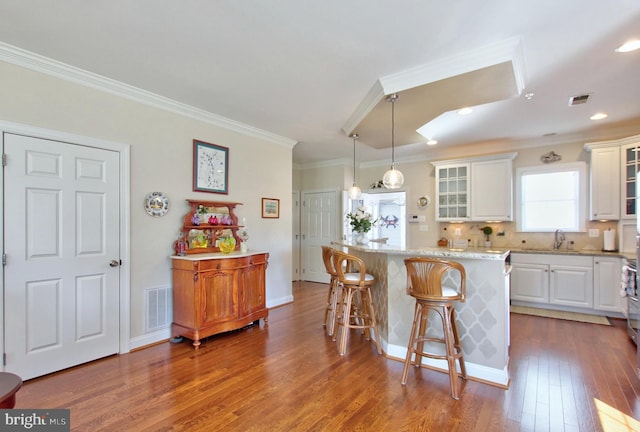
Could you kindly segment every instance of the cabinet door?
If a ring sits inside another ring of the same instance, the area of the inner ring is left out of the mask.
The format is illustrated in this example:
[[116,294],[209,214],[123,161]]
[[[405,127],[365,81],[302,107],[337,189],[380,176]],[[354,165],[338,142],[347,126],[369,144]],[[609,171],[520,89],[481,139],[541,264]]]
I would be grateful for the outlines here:
[[471,219],[479,221],[513,221],[512,212],[513,193],[512,182],[513,175],[511,159],[502,159],[500,160],[493,160],[476,162],[472,162],[471,167],[471,192],[470,196],[471,206]]
[[237,273],[234,269],[227,271],[220,271],[200,273],[200,288],[202,297],[202,301],[199,303],[201,308],[201,326],[205,326],[235,320],[238,316],[237,291]]
[[436,219],[440,221],[461,221],[469,219],[468,202],[468,192],[470,164],[462,164],[458,165],[445,165],[436,167],[436,196],[437,206]]
[[622,217],[633,218],[636,214],[636,174],[640,166],[640,155],[638,155],[638,146],[634,144],[630,145],[626,145],[622,147],[622,188],[621,213]]
[[620,294],[620,282],[622,261],[618,258],[604,257],[594,258],[594,308],[598,310],[613,312],[621,312],[621,306],[622,302]]
[[261,310],[265,308],[265,268],[264,264],[258,264],[242,269],[240,275],[239,288],[240,296],[241,316],[247,316],[254,312]]
[[[590,180],[590,189],[591,193],[590,208],[590,220],[616,220],[620,218],[620,147],[608,147],[606,148],[596,148],[591,151]],[[635,171],[633,175],[635,179]]]
[[591,267],[550,265],[550,303],[555,304],[586,308],[593,308],[593,273]]
[[549,299],[549,286],[548,265],[542,264],[538,264],[512,263],[511,280],[511,300],[515,300],[540,303],[548,303]]

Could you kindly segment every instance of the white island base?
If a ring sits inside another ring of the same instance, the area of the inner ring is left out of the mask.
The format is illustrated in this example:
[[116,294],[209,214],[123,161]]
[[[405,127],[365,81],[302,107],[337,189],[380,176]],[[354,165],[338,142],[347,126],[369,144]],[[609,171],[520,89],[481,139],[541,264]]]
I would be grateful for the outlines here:
[[[456,303],[455,311],[468,378],[505,388],[509,385],[508,363],[509,359],[509,266],[505,263],[509,250],[495,251],[469,249],[464,251],[456,251],[440,248],[413,250],[404,250],[381,244],[359,245],[337,242],[336,246],[346,247],[350,253],[363,259],[367,267],[367,271],[377,279],[372,291],[382,346],[386,357],[404,362],[414,314],[415,299],[406,293],[406,270],[403,259],[412,256],[421,256],[458,261],[465,267],[467,279],[466,284],[466,301]],[[422,365],[446,371],[447,367],[446,361],[425,358]],[[442,336],[441,324],[432,313],[429,327],[434,330],[434,335]],[[444,352],[439,343],[428,347],[429,351]]]

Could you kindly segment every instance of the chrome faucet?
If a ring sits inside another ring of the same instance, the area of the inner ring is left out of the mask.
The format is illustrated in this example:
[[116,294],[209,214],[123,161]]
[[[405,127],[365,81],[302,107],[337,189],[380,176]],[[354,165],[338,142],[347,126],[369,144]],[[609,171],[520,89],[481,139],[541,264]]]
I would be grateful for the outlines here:
[[562,244],[565,240],[565,236],[561,229],[557,229],[555,232],[555,237],[554,244],[553,248],[556,250],[560,249],[560,248]]

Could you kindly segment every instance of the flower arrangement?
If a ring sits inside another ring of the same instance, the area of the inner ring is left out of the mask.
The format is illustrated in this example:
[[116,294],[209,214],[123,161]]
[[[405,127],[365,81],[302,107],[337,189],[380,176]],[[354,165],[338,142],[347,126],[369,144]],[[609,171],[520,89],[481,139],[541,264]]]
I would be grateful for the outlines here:
[[353,231],[360,233],[366,233],[370,231],[377,221],[373,219],[371,214],[366,211],[366,208],[362,207],[358,207],[355,213],[347,213],[346,217],[348,219]]

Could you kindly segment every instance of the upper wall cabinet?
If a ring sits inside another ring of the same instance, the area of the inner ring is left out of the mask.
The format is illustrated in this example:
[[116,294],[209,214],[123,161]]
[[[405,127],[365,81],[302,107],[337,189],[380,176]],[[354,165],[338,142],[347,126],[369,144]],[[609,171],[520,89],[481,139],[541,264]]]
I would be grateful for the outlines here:
[[590,178],[590,220],[618,220],[620,216],[620,151],[619,147],[592,148],[591,155]]
[[624,139],[585,144],[585,149],[591,152],[590,175],[590,220],[607,220],[630,219],[635,218],[636,212],[636,175],[640,167],[640,156],[637,152],[640,148],[640,136],[635,136]]
[[509,153],[478,158],[474,158],[432,162],[436,169],[436,221],[513,221],[513,167],[512,163],[517,153]]

